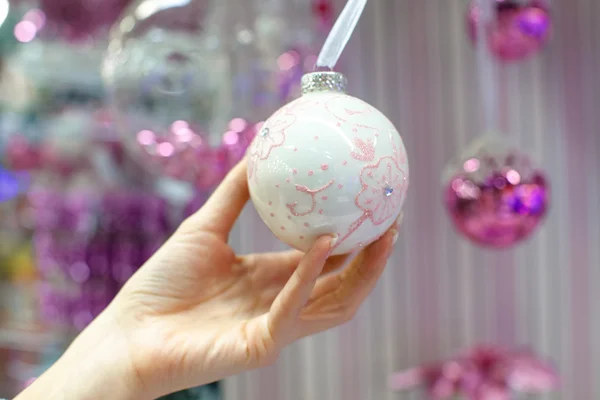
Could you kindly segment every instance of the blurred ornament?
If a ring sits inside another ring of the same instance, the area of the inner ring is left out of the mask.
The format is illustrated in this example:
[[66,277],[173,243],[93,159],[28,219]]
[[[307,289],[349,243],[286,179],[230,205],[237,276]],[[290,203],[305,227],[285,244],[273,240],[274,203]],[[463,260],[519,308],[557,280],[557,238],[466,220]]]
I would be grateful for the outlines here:
[[[36,13],[33,22],[39,21],[46,25],[43,35],[47,37],[59,38],[70,41],[85,41],[104,36],[110,27],[130,2],[130,0],[39,0],[35,1],[21,1],[32,8],[30,12]],[[28,30],[32,35],[41,29],[41,24],[37,24],[37,30],[32,29]],[[26,21],[22,26],[24,33],[27,25]],[[32,20],[26,17],[24,21]]]
[[558,385],[558,377],[553,368],[530,351],[511,351],[491,346],[479,346],[447,361],[425,366],[394,374],[390,380],[390,387],[395,390],[408,390],[418,386],[424,386],[430,398],[434,400],[451,399],[462,396],[465,400],[510,400],[516,393],[535,394],[541,394],[554,390]]
[[212,187],[220,181],[231,166],[241,159],[256,130],[256,123],[280,102],[273,88],[276,77],[277,60],[266,53],[255,30],[258,21],[253,15],[252,2],[236,3],[235,7],[227,1],[207,1],[197,0],[182,2],[140,0],[132,5],[113,29],[108,53],[103,65],[103,73],[112,102],[112,109],[115,122],[128,151],[139,161],[151,170],[182,181],[189,182],[202,189]]
[[[496,2],[495,21],[490,27],[484,30],[489,33],[489,43],[492,53],[499,59],[506,62],[524,60],[539,52],[548,40],[551,30],[551,18],[548,5],[545,0],[491,0]],[[480,22],[480,11],[476,0],[474,0],[469,9],[468,16],[468,32],[473,42],[477,41],[478,31],[478,26]]]
[[549,201],[549,185],[544,174],[533,166],[528,156],[522,153],[515,147],[496,135],[489,135],[478,139],[469,147],[460,158],[458,164],[449,166],[444,174],[445,196],[445,203],[457,230],[476,243],[485,246],[496,248],[504,248],[512,246],[530,237],[546,215]]
[[333,254],[344,254],[369,244],[385,233],[398,217],[405,200],[409,179],[409,167],[402,139],[391,122],[379,111],[363,101],[345,94],[346,78],[337,72],[317,72],[303,76],[303,96],[282,108],[266,121],[248,151],[248,176],[250,192],[254,205],[263,220],[275,235],[284,242],[306,252],[318,237],[325,234],[338,234],[339,238]]
[[322,28],[328,30],[330,29],[333,23],[334,19],[334,6],[332,0],[312,0],[312,6],[313,12],[317,18]]

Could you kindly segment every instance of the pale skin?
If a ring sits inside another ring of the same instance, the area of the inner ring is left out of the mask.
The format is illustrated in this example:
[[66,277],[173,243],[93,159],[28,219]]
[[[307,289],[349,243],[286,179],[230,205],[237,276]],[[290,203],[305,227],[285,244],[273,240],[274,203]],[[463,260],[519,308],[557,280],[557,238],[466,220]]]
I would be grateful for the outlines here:
[[229,174],[204,207],[186,221],[161,249],[133,276],[110,306],[76,339],[59,361],[15,399],[18,400],[86,400],[91,399],[132,400],[151,400],[176,391],[213,382],[238,373],[268,365],[276,360],[281,350],[296,340],[336,327],[350,320],[376,284],[384,269],[398,235],[398,221],[378,240],[351,260],[343,256],[329,257],[337,237],[321,236],[306,254],[296,251],[237,256],[227,244],[229,233],[249,198],[246,176],[246,162],[243,161]]

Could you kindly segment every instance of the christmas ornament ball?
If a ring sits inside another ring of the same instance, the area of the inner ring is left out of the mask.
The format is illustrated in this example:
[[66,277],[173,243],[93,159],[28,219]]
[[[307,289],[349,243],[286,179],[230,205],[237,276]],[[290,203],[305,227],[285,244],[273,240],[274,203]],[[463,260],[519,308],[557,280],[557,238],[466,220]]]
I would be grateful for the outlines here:
[[[495,7],[496,19],[488,38],[491,51],[498,59],[507,62],[524,60],[539,52],[549,39],[552,23],[548,5],[545,0],[495,0]],[[480,11],[476,0],[474,0],[469,9],[467,18],[468,32],[472,41],[477,42],[478,26],[480,22]]]
[[529,157],[495,135],[489,135],[476,140],[465,152],[459,163],[448,168],[445,178],[445,204],[457,231],[479,245],[498,249],[511,247],[529,238],[544,219],[548,208],[550,187],[544,173],[533,166]]
[[409,184],[409,167],[403,141],[392,123],[378,110],[361,100],[346,94],[346,78],[339,73],[326,71],[307,74],[302,78],[302,96],[279,110],[265,122],[248,150],[248,178],[250,194],[255,208],[268,227],[280,240],[297,249],[307,251],[318,237],[327,234],[338,235],[333,255],[345,254],[369,245],[386,232],[400,215]]

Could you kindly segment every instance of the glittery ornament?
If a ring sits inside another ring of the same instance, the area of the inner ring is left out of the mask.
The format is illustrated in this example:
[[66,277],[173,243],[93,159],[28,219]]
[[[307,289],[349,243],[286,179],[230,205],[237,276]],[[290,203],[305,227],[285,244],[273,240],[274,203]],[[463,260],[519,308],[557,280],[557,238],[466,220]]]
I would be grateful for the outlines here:
[[424,386],[429,396],[433,400],[448,399],[458,397],[470,400],[509,400],[515,398],[517,393],[536,394],[541,394],[552,391],[558,386],[558,377],[556,372],[550,364],[542,360],[530,351],[520,350],[513,351],[491,346],[478,346],[456,357],[446,361],[420,367],[395,374],[390,378],[390,386],[395,390],[407,390],[419,386]]
[[[268,63],[252,27],[232,17],[230,5],[227,1],[208,1],[194,0],[183,3],[162,2],[157,8],[152,0],[139,0],[114,27],[107,56],[103,65],[103,73],[110,95],[115,123],[129,153],[148,169],[180,181],[190,182],[202,190],[214,187],[243,156],[256,131],[256,125],[262,115],[280,103],[270,84],[275,81],[277,64],[275,57]],[[271,69],[264,70],[261,65],[270,65]],[[239,7],[250,7],[249,1]],[[137,12],[148,9],[153,12]]]
[[496,248],[506,248],[517,244],[530,237],[546,215],[549,201],[549,185],[544,174],[533,166],[528,156],[495,135],[489,135],[476,140],[460,158],[458,164],[449,166],[444,177],[446,207],[458,231],[476,243],[485,246]]
[[343,75],[333,72],[317,72],[303,76],[303,96],[283,107],[265,122],[248,151],[248,177],[251,197],[257,211],[274,234],[284,242],[298,249],[308,250],[319,235],[336,233],[339,237],[333,254],[343,254],[367,245],[379,237],[392,225],[399,215],[406,196],[409,179],[408,161],[402,139],[391,122],[378,110],[361,100],[345,94],[346,80]]
[[[492,53],[499,59],[503,61],[516,61],[528,58],[540,51],[548,40],[551,30],[551,18],[548,6],[544,0],[496,0],[496,19],[489,29],[489,43]],[[480,11],[475,0],[471,5],[468,12],[468,33],[473,41],[477,40],[478,30],[477,26],[480,22]]]

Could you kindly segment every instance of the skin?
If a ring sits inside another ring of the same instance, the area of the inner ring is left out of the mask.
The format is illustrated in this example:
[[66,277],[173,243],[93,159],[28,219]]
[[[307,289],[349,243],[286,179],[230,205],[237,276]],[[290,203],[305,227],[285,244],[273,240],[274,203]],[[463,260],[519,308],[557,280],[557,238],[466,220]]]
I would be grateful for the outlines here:
[[109,307],[76,339],[61,359],[22,393],[16,400],[86,400],[91,399],[132,400],[150,400],[186,388],[198,386],[273,363],[282,349],[298,339],[336,327],[350,320],[376,284],[384,269],[398,235],[398,222],[388,232],[354,258],[329,256],[337,237],[322,236],[306,254],[295,251],[238,256],[228,244],[228,235],[249,198],[244,160],[227,177],[204,207],[182,224],[171,239],[132,277]]

